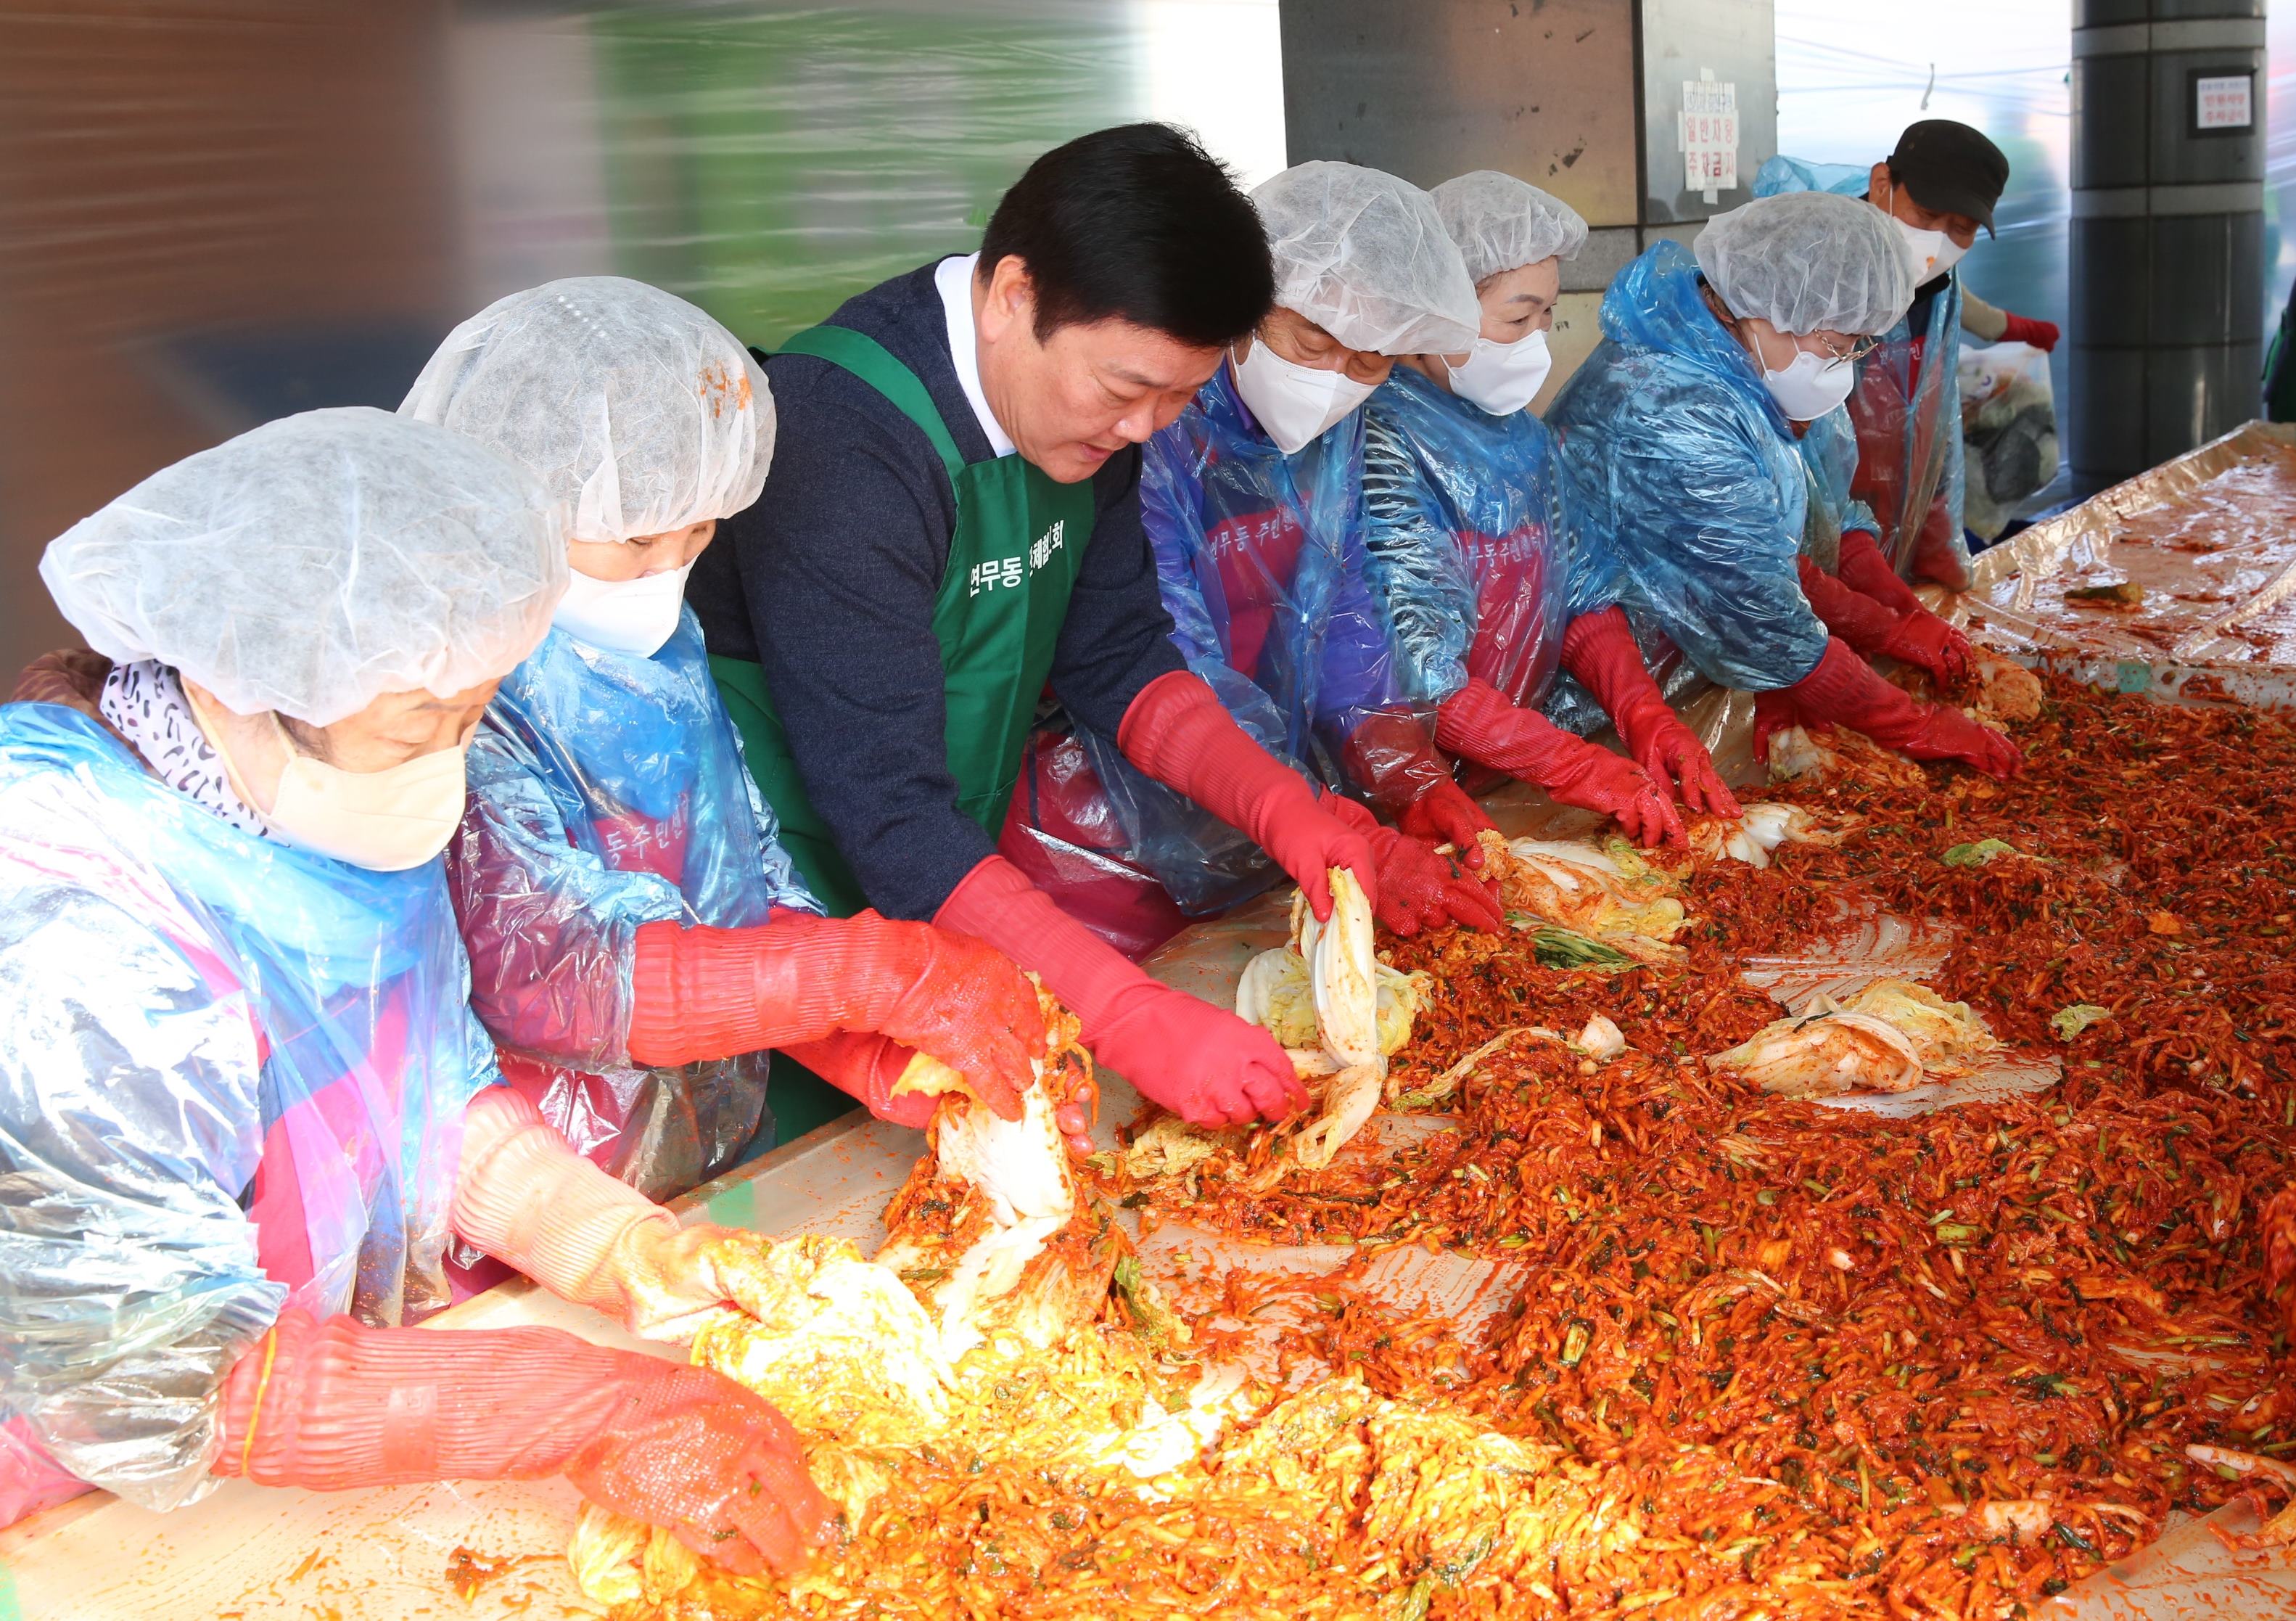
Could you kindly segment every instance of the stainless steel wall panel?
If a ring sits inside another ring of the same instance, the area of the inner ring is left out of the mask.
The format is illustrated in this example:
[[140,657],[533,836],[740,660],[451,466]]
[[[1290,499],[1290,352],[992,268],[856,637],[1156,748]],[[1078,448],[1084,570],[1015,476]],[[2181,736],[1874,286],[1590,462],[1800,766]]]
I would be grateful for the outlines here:
[[1501,169],[1552,191],[1599,226],[1632,226],[1638,218],[1633,7],[1623,0],[1283,0],[1282,14],[1286,145],[1292,162],[1324,157],[1381,168],[1425,187],[1478,167]]
[[2145,351],[2146,374],[2144,401],[2145,440],[2139,458],[2131,465],[2149,468],[2236,427],[2254,414],[2261,361],[2261,344],[2251,342],[2181,349],[2157,347]]
[[2261,182],[2265,173],[2265,142],[2252,136],[2198,136],[2191,134],[2189,105],[2195,75],[2253,75],[2251,99],[2259,132],[2262,128],[2265,97],[2262,23],[2238,25],[2254,30],[2255,37],[2250,45],[2204,50],[2161,50],[2157,40],[2164,29],[2154,29],[2155,45],[2148,58],[2150,71],[2149,180],[2153,185],[2216,184],[2238,181]]
[[[1751,201],[1755,169],[1777,148],[1775,9],[1770,0],[1641,0],[1642,84],[1645,175],[1643,220],[1647,225],[1702,220]],[[1685,189],[1678,132],[1685,84],[1708,76],[1735,86],[1740,128],[1737,188],[1718,192],[1715,202]]]
[[2151,220],[2145,217],[2095,218],[2076,216],[2070,223],[2069,326],[2078,346],[2141,348],[2146,340],[2152,299]]
[[2076,57],[2071,65],[2073,119],[2070,150],[2070,185],[2076,190],[2144,185],[2149,175],[2151,83],[2144,55],[2139,53]]

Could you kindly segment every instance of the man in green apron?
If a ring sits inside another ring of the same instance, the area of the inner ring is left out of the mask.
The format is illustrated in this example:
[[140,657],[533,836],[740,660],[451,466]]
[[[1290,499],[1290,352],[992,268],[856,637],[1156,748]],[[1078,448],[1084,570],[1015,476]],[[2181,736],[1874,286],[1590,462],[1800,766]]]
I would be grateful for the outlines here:
[[[1223,169],[1178,130],[1152,123],[1098,131],[1043,155],[1002,200],[978,254],[940,260],[855,297],[767,361],[781,424],[774,472],[757,504],[725,523],[687,586],[750,767],[804,877],[832,911],[930,919],[989,942],[1029,970],[1077,1014],[1094,1054],[1156,1101],[1203,1123],[1280,1116],[1305,1101],[1287,1058],[1266,1031],[1148,978],[994,853],[1029,729],[1047,685],[1078,722],[1112,737],[1133,763],[1255,838],[1327,915],[1329,868],[1348,865],[1369,892],[1374,865],[1363,835],[1320,805],[1315,788],[1252,742],[1178,655],[1140,521],[1138,446],[1173,418],[1271,302],[1272,272],[1259,216]],[[784,1138],[846,1105],[784,1072],[771,1098]]]

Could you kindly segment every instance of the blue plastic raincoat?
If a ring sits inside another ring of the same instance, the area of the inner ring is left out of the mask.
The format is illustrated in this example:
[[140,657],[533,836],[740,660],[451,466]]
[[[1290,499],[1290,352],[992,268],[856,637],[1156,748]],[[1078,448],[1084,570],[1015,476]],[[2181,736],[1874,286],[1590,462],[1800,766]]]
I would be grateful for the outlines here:
[[1704,304],[1697,267],[1687,250],[1671,242],[1656,244],[1619,274],[1601,306],[1603,340],[1561,392],[1546,420],[1560,437],[1574,522],[1588,538],[1589,592],[1603,566],[1616,569],[1620,597],[1648,653],[1661,634],[1700,674],[1718,684],[1751,692],[1789,687],[1811,672],[1824,654],[1828,635],[1800,588],[1795,562],[1806,523],[1806,475],[1792,434],[1750,358]]
[[1357,411],[1292,457],[1285,457],[1251,418],[1225,364],[1180,416],[1149,442],[1142,473],[1144,521],[1157,560],[1164,603],[1175,620],[1175,640],[1195,671],[1211,682],[1232,710],[1279,717],[1283,753],[1314,764],[1319,776],[1337,788],[1343,779],[1335,761],[1348,738],[1367,716],[1401,705],[1405,696],[1365,574],[1363,489],[1365,416]]
[[1829,574],[1838,573],[1841,535],[1858,529],[1877,536],[1880,530],[1869,506],[1851,492],[1858,457],[1856,433],[1845,407],[1838,407],[1808,424],[1798,447],[1808,479],[1808,504],[1801,551]]
[[651,657],[594,649],[555,629],[504,682],[472,745],[469,807],[449,852],[449,872],[472,962],[474,1008],[505,1050],[504,1071],[578,1148],[655,1198],[683,1192],[730,1164],[764,1117],[768,1055],[763,1052],[654,1071],[632,1065],[627,1051],[635,934],[641,924],[663,920],[729,928],[764,925],[774,909],[820,909],[794,872],[742,757],[739,741],[709,675],[698,622],[687,608],[669,640]]
[[1476,677],[1517,705],[1536,708],[1546,701],[1559,674],[1562,641],[1570,616],[1570,551],[1552,433],[1526,410],[1496,417],[1400,365],[1365,407],[1366,579],[1386,629],[1405,695],[1421,706],[1437,706]]
[[497,1079],[492,1044],[468,1009],[469,974],[439,861],[398,873],[372,872],[243,833],[150,775],[124,744],[93,719],[53,704],[0,705],[0,1337],[7,1374],[2,1415],[74,1475],[151,1509],[174,1507],[208,1490],[219,1427],[214,1395],[226,1371],[289,1304],[382,1326],[409,1322],[447,1302],[442,1263],[466,1102]]
[[[1954,558],[1965,574],[1967,557],[1964,539],[1965,480],[1958,373],[1961,331],[1961,286],[1958,268],[1945,276],[1944,285],[1927,304],[1926,324],[1918,334],[1912,325],[1919,302],[1862,362],[1858,386],[1847,407],[1859,448],[1854,490],[1873,511],[1883,555],[1908,578],[1925,530],[1932,544],[1931,555]],[[1765,161],[1755,180],[1756,197],[1813,189],[1862,198],[1869,188],[1870,169],[1857,166],[1813,164],[1780,155]]]
[[[1358,410],[1291,457],[1283,456],[1250,416],[1225,363],[1180,416],[1145,447],[1142,474],[1143,514],[1177,646],[1191,669],[1210,684],[1234,718],[1269,751],[1336,789],[1346,786],[1343,745],[1367,716],[1407,706],[1382,619],[1365,579],[1363,483],[1364,415]],[[1084,733],[1092,763],[1133,841],[1128,857],[1154,875],[1189,913],[1216,911],[1264,888],[1279,875],[1251,841],[1130,766],[1107,739]]]

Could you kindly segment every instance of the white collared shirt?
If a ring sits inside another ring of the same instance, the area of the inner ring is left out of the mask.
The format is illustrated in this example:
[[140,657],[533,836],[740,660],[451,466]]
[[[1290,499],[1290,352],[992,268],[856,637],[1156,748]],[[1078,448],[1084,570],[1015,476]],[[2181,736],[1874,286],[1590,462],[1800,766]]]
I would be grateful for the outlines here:
[[972,290],[979,253],[941,260],[933,276],[944,308],[949,348],[958,382],[995,456],[1000,457],[1015,454],[1016,447],[992,414],[982,391]]

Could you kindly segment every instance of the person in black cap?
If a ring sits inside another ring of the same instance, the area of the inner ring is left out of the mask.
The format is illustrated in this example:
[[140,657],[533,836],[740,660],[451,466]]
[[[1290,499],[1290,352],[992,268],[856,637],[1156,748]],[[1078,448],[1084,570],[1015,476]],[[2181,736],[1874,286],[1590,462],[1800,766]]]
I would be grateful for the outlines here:
[[[2009,175],[2008,159],[1982,132],[1954,120],[1927,119],[1906,128],[1890,156],[1871,167],[1866,199],[1892,217],[1915,262],[1917,289],[1905,324],[1867,364],[1849,406],[1861,450],[1852,494],[1869,504],[1882,528],[1881,550],[1898,573],[1964,589],[1971,580],[1964,532],[1962,451],[1956,382],[1960,331],[1966,331],[1988,343],[2013,340],[2051,350],[2060,336],[2056,325],[1995,309],[1964,292],[1954,270],[1981,227],[1994,235],[1993,213]],[[1953,307],[1941,325],[1936,319],[1941,296]]]
[[[1980,132],[1953,120],[1931,119],[1906,128],[1890,157],[1872,166],[1866,196],[1893,216],[1915,253],[1919,286],[1911,319],[1917,333],[1926,329],[1928,301],[1943,284],[1942,276],[1972,244],[1979,226],[1995,235],[1993,211],[2010,172],[2005,156]],[[1985,303],[1964,289],[1961,327],[1988,342],[2021,341],[2052,351],[2061,333],[2055,324],[2016,315]],[[1941,256],[1934,238],[1943,236]]]

